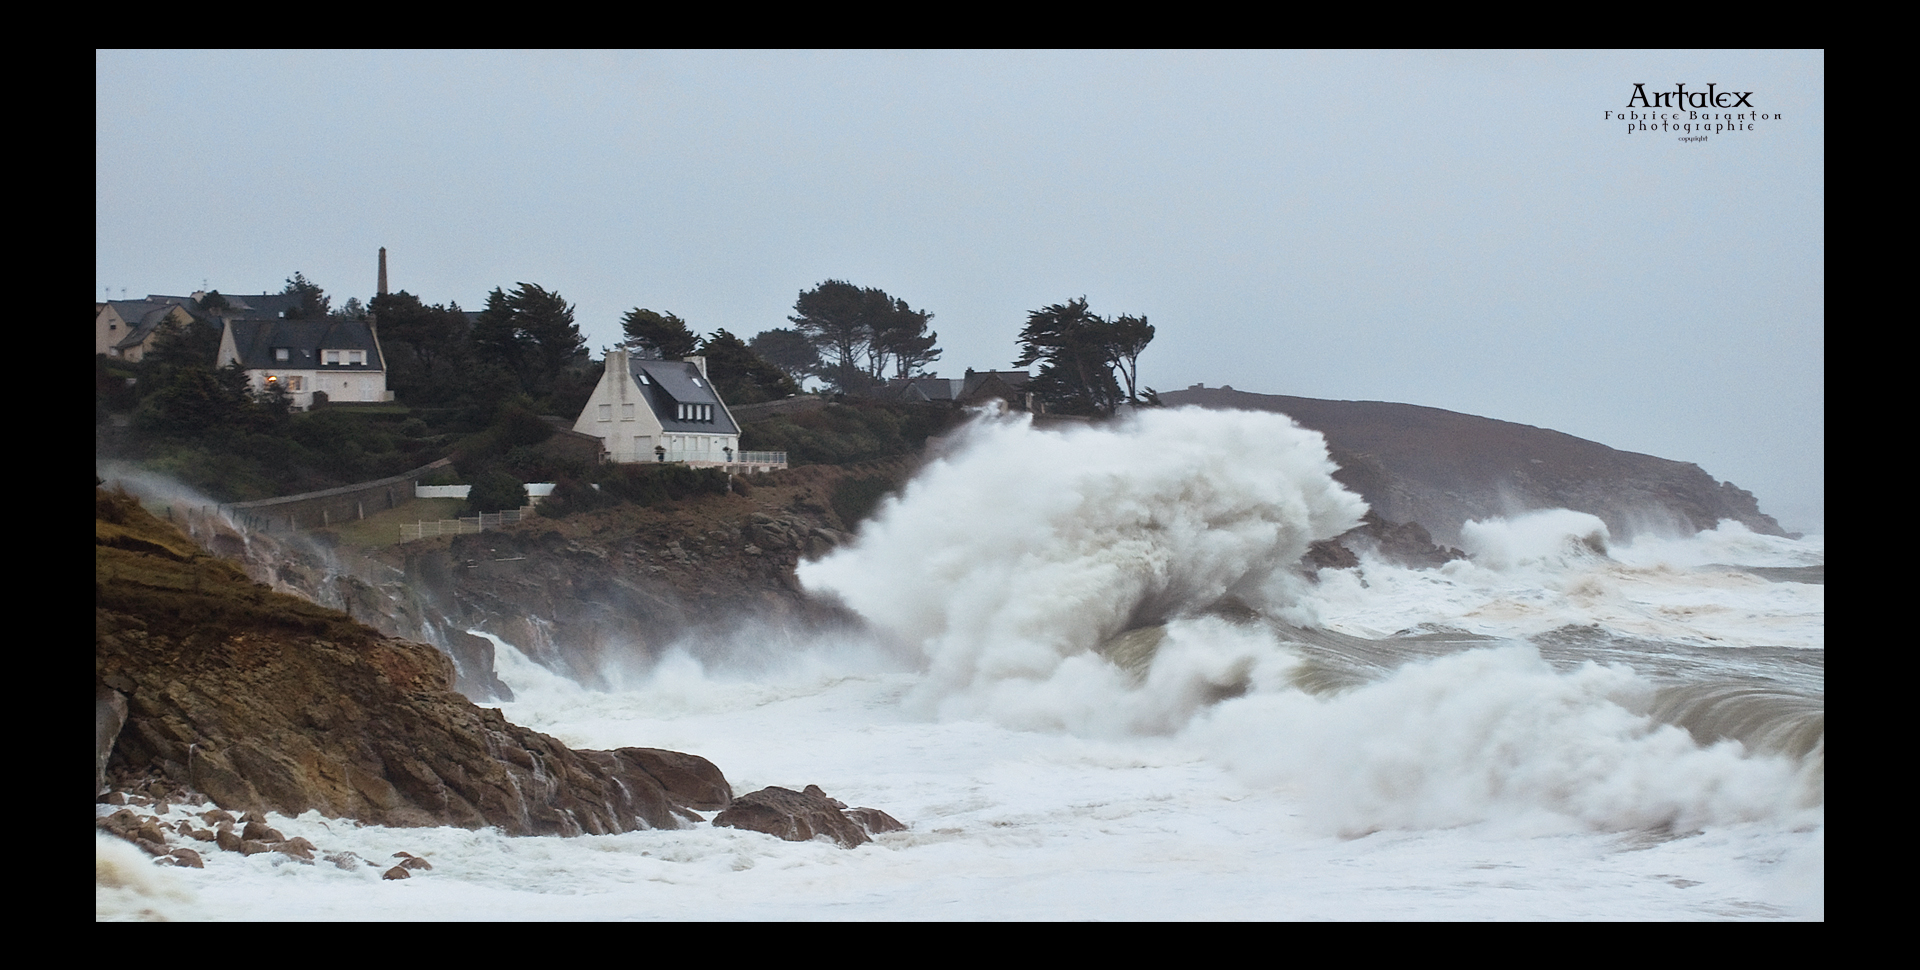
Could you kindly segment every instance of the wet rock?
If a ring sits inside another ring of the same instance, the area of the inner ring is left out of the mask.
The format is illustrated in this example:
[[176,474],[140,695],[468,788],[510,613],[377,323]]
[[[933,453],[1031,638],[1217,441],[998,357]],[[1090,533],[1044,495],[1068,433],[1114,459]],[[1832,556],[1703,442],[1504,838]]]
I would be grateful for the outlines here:
[[845,815],[859,825],[871,836],[890,832],[907,831],[907,826],[883,811],[875,808],[865,807],[857,807],[844,810]]
[[388,880],[406,879],[411,877],[411,873],[402,865],[397,865],[384,872],[382,878]]
[[[708,804],[714,799],[689,792],[673,797],[640,767],[608,752],[580,752],[477,706],[454,690],[455,666],[447,654],[429,646],[384,635],[340,613],[257,586],[236,569],[201,568],[180,582],[185,559],[166,550],[192,543],[127,500],[99,492],[96,505],[114,513],[118,535],[139,528],[151,541],[99,545],[98,568],[114,578],[98,585],[96,599],[96,677],[127,696],[128,715],[109,759],[108,772],[158,773],[166,799],[187,788],[207,793],[222,807],[297,815],[310,810],[375,824],[492,826],[514,835],[599,834],[678,826],[677,802]],[[286,841],[278,832],[241,831],[238,841]]]
[[128,708],[125,695],[104,683],[96,682],[96,794],[106,786],[106,770],[113,747],[126,721]]
[[842,812],[835,802],[817,787],[809,785],[803,792],[774,786],[736,797],[728,808],[713,819],[714,826],[739,828],[769,834],[787,841],[808,841],[823,835],[844,847],[851,848],[872,840],[866,829]]

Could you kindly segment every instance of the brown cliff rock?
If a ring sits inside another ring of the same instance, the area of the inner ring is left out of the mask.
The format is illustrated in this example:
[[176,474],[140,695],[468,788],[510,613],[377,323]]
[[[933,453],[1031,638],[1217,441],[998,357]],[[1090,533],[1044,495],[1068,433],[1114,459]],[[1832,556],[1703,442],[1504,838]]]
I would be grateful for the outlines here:
[[96,490],[96,677],[126,694],[128,715],[111,751],[107,772],[124,777],[152,776],[206,793],[229,811],[272,810],[291,815],[310,810],[376,824],[494,826],[510,834],[597,834],[676,825],[675,805],[710,805],[725,779],[705,759],[679,754],[678,798],[646,771],[646,758],[631,759],[618,752],[575,752],[548,736],[510,723],[496,710],[478,708],[453,690],[453,663],[433,647],[381,635],[337,612],[256,586],[229,563],[200,554],[185,537],[146,515],[130,498]]

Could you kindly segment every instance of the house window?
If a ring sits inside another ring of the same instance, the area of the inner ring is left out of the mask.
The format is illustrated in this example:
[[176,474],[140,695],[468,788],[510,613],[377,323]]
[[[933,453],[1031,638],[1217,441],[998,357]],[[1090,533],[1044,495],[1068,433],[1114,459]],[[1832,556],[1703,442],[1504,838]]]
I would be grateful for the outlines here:
[[279,362],[287,362],[290,358],[290,349],[284,348],[274,348],[274,359]]
[[636,405],[632,403],[625,403],[621,405],[623,421],[632,421],[636,420]]
[[324,363],[328,365],[337,365],[341,363],[341,352],[337,350],[325,350],[325,356]]
[[290,376],[285,379],[287,386],[288,392],[302,392],[304,389],[304,378],[299,376]]
[[612,420],[612,405],[608,404],[603,404],[598,406],[598,420],[605,422]]
[[347,363],[351,365],[364,365],[366,362],[366,352],[362,350],[351,350],[347,352]]

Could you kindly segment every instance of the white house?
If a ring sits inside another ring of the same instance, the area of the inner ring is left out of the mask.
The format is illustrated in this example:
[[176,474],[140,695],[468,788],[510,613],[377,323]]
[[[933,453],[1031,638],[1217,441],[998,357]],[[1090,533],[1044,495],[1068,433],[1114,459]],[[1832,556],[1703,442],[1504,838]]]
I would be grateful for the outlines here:
[[263,392],[275,385],[285,388],[295,408],[306,409],[312,406],[315,392],[323,392],[331,402],[381,402],[393,399],[386,386],[383,356],[373,327],[364,321],[323,317],[294,319],[225,319],[217,362],[221,366],[236,362],[249,372],[255,392]]
[[732,470],[766,470],[785,466],[785,453],[742,453],[739,449],[740,428],[707,377],[705,358],[696,356],[677,361],[640,359],[624,349],[609,352],[603,377],[575,423],[574,431],[601,438],[608,459],[617,462],[683,462],[693,465],[724,466]]

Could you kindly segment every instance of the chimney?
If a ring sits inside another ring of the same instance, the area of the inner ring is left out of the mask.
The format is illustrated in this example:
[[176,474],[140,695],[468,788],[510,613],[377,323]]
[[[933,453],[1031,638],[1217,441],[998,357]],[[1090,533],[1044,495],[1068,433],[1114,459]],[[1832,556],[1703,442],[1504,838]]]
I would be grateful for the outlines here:
[[387,296],[388,294],[387,252],[385,247],[379,248],[378,268],[377,296]]
[[689,356],[682,358],[683,362],[691,363],[695,365],[701,377],[706,379],[707,375],[706,357],[702,356]]

